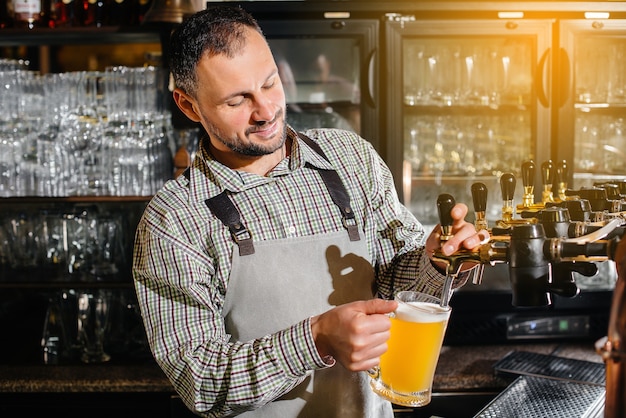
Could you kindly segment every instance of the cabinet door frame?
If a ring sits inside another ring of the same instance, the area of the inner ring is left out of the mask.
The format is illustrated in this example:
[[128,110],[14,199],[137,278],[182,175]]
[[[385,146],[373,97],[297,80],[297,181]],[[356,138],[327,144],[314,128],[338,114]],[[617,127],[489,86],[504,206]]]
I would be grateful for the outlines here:
[[[388,88],[386,122],[386,157],[395,179],[397,190],[402,192],[403,139],[398,132],[398,127],[403,125],[403,107],[402,92],[403,88],[402,71],[402,63],[398,61],[402,56],[402,39],[406,36],[416,37],[485,36],[500,36],[504,37],[515,36],[533,37],[534,41],[533,73],[543,80],[533,80],[534,90],[541,89],[544,100],[537,99],[537,93],[533,91],[533,104],[535,108],[532,116],[531,139],[535,161],[543,161],[550,158],[551,114],[551,99],[552,91],[550,79],[552,59],[552,46],[554,19],[536,19],[531,20],[521,19],[491,19],[461,20],[443,19],[441,20],[418,20],[406,21],[388,20],[385,25],[386,43],[385,75]],[[540,181],[540,177],[536,177],[536,185]]]
[[[574,161],[575,154],[576,118],[577,112],[624,112],[626,108],[626,103],[621,103],[616,106],[605,103],[594,103],[587,105],[576,102],[576,76],[575,71],[576,43],[578,39],[594,37],[609,37],[622,40],[626,46],[626,19],[563,19],[558,22],[559,35],[558,56],[554,77],[555,97],[556,133],[553,138],[552,154],[560,160]],[[576,173],[572,162],[569,176],[573,178],[574,185],[578,189]],[[596,179],[601,182],[611,175],[601,176]],[[581,181],[593,181],[593,179],[581,179]]]

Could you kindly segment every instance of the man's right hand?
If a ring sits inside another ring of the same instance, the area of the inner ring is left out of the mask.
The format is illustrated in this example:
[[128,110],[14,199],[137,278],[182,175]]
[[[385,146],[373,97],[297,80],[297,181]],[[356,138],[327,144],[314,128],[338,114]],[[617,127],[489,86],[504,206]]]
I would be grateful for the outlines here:
[[366,371],[378,365],[380,356],[387,350],[387,341],[390,336],[391,323],[388,314],[394,311],[397,307],[397,302],[383,299],[373,299],[365,301],[359,301],[341,305],[322,314],[311,318],[311,329],[319,354],[323,357],[330,355],[343,365],[347,369],[353,371]]

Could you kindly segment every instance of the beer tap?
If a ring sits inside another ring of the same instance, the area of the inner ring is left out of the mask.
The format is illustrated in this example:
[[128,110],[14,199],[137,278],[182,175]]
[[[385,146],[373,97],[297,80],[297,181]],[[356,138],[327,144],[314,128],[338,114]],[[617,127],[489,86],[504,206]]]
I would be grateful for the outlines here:
[[560,164],[556,167],[555,174],[555,185],[557,186],[557,190],[558,200],[564,201],[568,198],[565,193],[568,187],[568,183],[569,169],[566,160],[562,160]]
[[623,179],[619,180],[613,180],[608,183],[614,184],[618,186],[618,190],[621,198],[622,199],[626,200],[626,179]]
[[542,198],[542,202],[545,206],[546,203],[554,202],[553,192],[552,190],[554,179],[554,167],[551,159],[546,161],[541,164],[541,172],[543,185]]
[[477,231],[482,230],[488,230],[488,222],[486,218],[487,197],[488,193],[487,186],[483,183],[478,182],[471,185],[471,192],[472,196],[475,215],[475,219],[474,224]]
[[496,230],[507,229],[515,225],[532,223],[536,222],[531,218],[525,219],[515,218],[514,196],[516,185],[516,177],[511,173],[503,173],[500,178],[500,185],[503,204],[502,206],[501,219],[496,222]]
[[516,184],[515,176],[511,173],[503,173],[500,179],[501,193],[503,202],[501,214],[501,220],[497,222],[499,226],[506,227],[513,221],[514,213],[515,213],[513,203]]
[[618,184],[614,183],[596,183],[593,187],[599,187],[605,189],[607,194],[607,199],[611,202],[609,212],[622,212],[626,211],[626,198],[621,194],[620,189]]
[[[537,212],[522,212],[520,216],[528,218],[531,217],[536,218],[537,222],[543,225],[547,238],[568,238],[573,239],[590,235],[596,239],[610,239],[616,236],[622,236],[626,230],[622,220],[615,218],[607,222],[597,223],[589,223],[590,206],[588,201],[584,199],[577,199],[564,201],[559,204],[549,206],[542,210]],[[572,213],[576,214],[576,218],[572,218]]]
[[[446,303],[451,295],[452,283],[459,273],[463,263],[468,262],[476,265],[472,275],[472,282],[479,285],[481,282],[485,264],[489,263],[494,264],[498,261],[504,261],[506,256],[502,251],[502,247],[498,248],[487,244],[480,246],[478,250],[472,250],[462,249],[450,255],[443,254],[441,248],[445,242],[453,237],[452,230],[453,220],[451,214],[452,209],[456,203],[454,197],[448,194],[440,194],[437,200],[438,215],[440,220],[441,234],[440,238],[441,246],[433,253],[433,260],[443,262],[446,266],[446,276],[442,293],[443,297],[441,302]],[[485,200],[477,203],[479,208],[486,207],[486,186],[485,193],[478,195]],[[475,188],[482,191],[482,187],[478,186]]]
[[[432,260],[441,262],[446,265],[446,275],[456,277],[460,270],[462,264],[466,262],[475,264],[480,267],[474,275],[473,280],[475,284],[479,284],[482,277],[483,265],[488,264],[492,265],[497,263],[506,261],[506,247],[500,244],[499,239],[493,237],[486,243],[480,246],[475,250],[461,249],[450,255],[446,255],[440,250],[444,243],[452,237],[452,225],[453,221],[450,213],[456,202],[454,198],[448,194],[440,194],[437,200],[437,206],[441,229],[441,247],[434,252]],[[485,200],[477,203],[479,208],[486,204],[486,193],[482,194],[478,195]],[[503,240],[508,242],[508,237],[498,237]],[[482,189],[479,185],[476,189]]]
[[[453,220],[451,215],[451,211],[455,204],[455,200],[450,194],[441,194],[437,200],[437,206],[440,223],[440,248],[434,252],[443,255],[441,249],[446,242],[453,237],[452,230]],[[459,272],[461,264],[455,259],[450,259],[450,262],[446,262],[446,276],[442,290],[441,305],[444,306],[448,306],[452,291],[452,285]]]
[[540,210],[544,207],[543,203],[534,203],[534,188],[535,170],[536,168],[533,160],[529,160],[522,163],[521,168],[523,187],[522,203],[517,206],[518,211],[525,210]]
[[581,223],[589,223],[591,219],[592,215],[592,209],[590,203],[587,199],[575,198],[576,199],[569,198],[559,203],[559,206],[567,209],[571,219],[574,221],[577,221]]
[[438,213],[440,221],[441,231],[440,241],[442,245],[447,241],[453,237],[452,232],[452,228],[453,220],[451,215],[451,211],[456,203],[454,198],[449,194],[440,194],[437,200],[437,205]]
[[609,199],[608,193],[606,189],[602,187],[595,186],[590,188],[583,188],[579,190],[568,190],[564,193],[571,198],[576,198],[588,200],[592,210],[591,219],[592,222],[603,222],[608,219],[616,217],[624,218],[625,215],[622,210],[622,201]]

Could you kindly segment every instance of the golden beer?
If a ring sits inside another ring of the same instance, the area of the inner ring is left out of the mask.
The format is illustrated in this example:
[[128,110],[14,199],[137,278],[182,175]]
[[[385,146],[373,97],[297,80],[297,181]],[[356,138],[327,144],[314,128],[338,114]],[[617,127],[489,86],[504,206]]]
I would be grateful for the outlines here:
[[423,406],[430,402],[432,383],[450,312],[450,307],[442,308],[435,298],[416,292],[400,292],[396,298],[399,302],[398,309],[391,316],[391,336],[387,343],[389,349],[380,357],[380,364],[371,382],[371,386],[376,393],[396,404],[408,406]]

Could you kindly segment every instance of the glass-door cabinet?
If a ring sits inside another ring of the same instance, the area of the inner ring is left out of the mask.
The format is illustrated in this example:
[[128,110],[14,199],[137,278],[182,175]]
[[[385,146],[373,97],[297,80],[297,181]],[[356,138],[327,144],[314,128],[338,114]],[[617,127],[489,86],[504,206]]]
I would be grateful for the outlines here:
[[[396,179],[396,185],[405,204],[427,226],[438,224],[436,201],[440,193],[451,193],[457,201],[467,203],[472,213],[471,185],[478,182],[484,183],[488,190],[487,220],[491,224],[501,218],[502,196],[499,180],[502,173],[513,172],[520,179],[521,163],[529,158],[539,162],[550,158],[550,77],[552,30],[553,20],[498,19],[472,20],[419,20],[410,15],[387,15],[385,28],[386,34],[388,91],[387,132],[387,159]],[[521,203],[521,185],[516,188],[517,203]]]
[[339,128],[353,131],[370,141],[375,148],[379,149],[380,117],[378,43],[380,39],[380,21],[375,17],[355,17],[348,9],[345,2],[261,1],[242,1],[228,4],[240,6],[255,16],[266,37],[274,55],[285,91],[287,104],[287,121],[296,131],[314,128]]
[[623,181],[626,176],[626,19],[573,19],[560,21],[560,33],[559,69],[557,79],[561,80],[561,84],[558,88],[558,107],[559,119],[557,145],[557,151],[560,156],[573,162],[573,181],[575,188],[590,187],[597,183],[619,180]]

